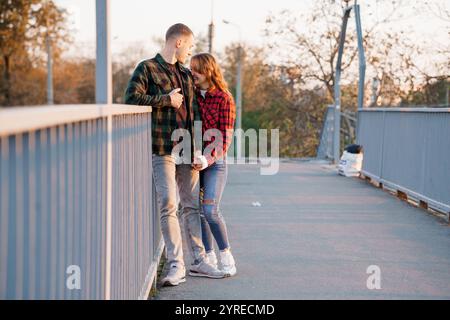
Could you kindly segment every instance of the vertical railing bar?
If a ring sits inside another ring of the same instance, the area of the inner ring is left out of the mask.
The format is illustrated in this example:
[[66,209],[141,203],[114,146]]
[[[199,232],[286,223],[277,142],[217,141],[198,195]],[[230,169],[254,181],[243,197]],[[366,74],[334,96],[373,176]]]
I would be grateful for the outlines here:
[[139,255],[145,258],[143,264],[142,262],[140,268],[140,272],[145,282],[146,270],[146,266],[149,265],[148,257],[149,253],[144,251],[145,244],[149,242],[145,242],[145,234],[144,230],[145,222],[145,216],[148,211],[146,210],[147,206],[146,199],[147,199],[146,195],[148,191],[148,184],[145,184],[145,177],[148,177],[148,173],[146,169],[145,162],[146,149],[144,143],[144,135],[145,134],[141,133],[138,140],[139,145],[139,150],[141,150],[139,166],[142,170],[142,174],[140,177],[141,185],[142,183],[144,187],[145,193],[140,194],[139,202],[141,205],[140,211],[139,232],[139,238],[141,242],[141,249]]
[[114,284],[115,285],[111,284],[111,296],[114,300],[118,298],[117,293],[119,290],[119,286],[120,282],[119,273],[120,267],[118,261],[118,250],[120,243],[120,233],[121,231],[119,226],[121,225],[118,214],[119,203],[117,198],[121,196],[117,192],[117,187],[116,181],[120,181],[120,177],[118,175],[118,171],[120,159],[119,154],[119,140],[117,136],[120,129],[117,123],[118,116],[114,116],[112,121],[114,130],[112,134],[113,140],[113,152],[112,150],[113,158],[113,169],[112,178],[113,188],[112,192],[113,198],[112,210],[113,217],[112,226],[114,235],[112,239],[112,256],[111,258],[114,263],[112,265],[111,276],[112,274],[114,280]]
[[16,240],[15,250],[16,252],[16,262],[15,260],[16,276],[15,283],[16,287],[15,298],[19,299],[23,299],[23,283],[24,265],[23,256],[24,244],[23,240],[24,230],[23,231],[24,223],[24,208],[23,201],[19,201],[17,195],[23,194],[24,188],[22,176],[24,164],[23,157],[23,134],[17,134],[15,141],[15,162],[16,160],[15,169],[15,179],[16,183],[15,188],[16,212],[15,210],[16,220],[15,232]]
[[91,182],[91,169],[90,154],[92,149],[91,142],[92,136],[91,131],[92,127],[92,120],[88,120],[86,123],[86,137],[85,150],[86,148],[85,157],[86,169],[84,173],[86,175],[85,184],[86,199],[85,204],[85,212],[84,212],[86,224],[86,251],[85,255],[86,259],[86,265],[85,280],[86,284],[85,289],[86,295],[86,299],[90,299],[92,290],[91,285],[92,272],[91,259],[91,248],[92,244],[91,233],[92,228],[91,219],[91,203],[92,199]]
[[[74,228],[76,227],[75,220],[75,209],[74,205],[76,201],[75,196],[75,163],[76,137],[76,133],[75,128],[77,124],[71,123],[67,125],[67,138],[70,143],[67,149],[67,157],[68,161],[67,166],[67,182],[68,180],[67,189],[68,198],[66,203],[67,209],[66,238],[67,243],[66,256],[66,263],[70,265],[74,264],[75,259],[74,236]],[[66,297],[74,298],[73,290],[69,291],[66,287]]]
[[93,257],[94,265],[93,264],[94,281],[93,285],[94,289],[94,299],[98,299],[98,280],[99,282],[98,261],[99,257],[101,257],[99,250],[98,241],[98,230],[99,224],[98,217],[100,214],[98,203],[99,205],[99,198],[98,194],[100,190],[98,186],[98,174],[99,176],[98,167],[98,153],[100,145],[98,139],[98,126],[100,119],[95,119],[93,125],[94,123],[93,132],[93,139],[95,139],[93,153],[93,160],[92,165],[94,169],[95,178],[94,185],[94,189],[96,193],[93,209],[94,220],[95,226],[93,238],[93,243],[95,247],[93,251],[94,253]]
[[51,127],[49,130],[49,147],[50,153],[49,157],[50,163],[49,173],[50,179],[50,192],[49,196],[50,216],[51,221],[50,222],[50,266],[50,285],[50,299],[56,299],[56,255],[56,236],[57,230],[56,215],[57,205],[55,200],[57,191],[56,186],[57,179],[56,174],[56,127]]
[[[133,161],[134,177],[133,190],[141,190],[139,170],[139,162],[140,154],[142,151],[141,149],[137,149],[138,145],[139,131],[139,115],[134,115],[133,119],[137,127],[135,134],[133,135],[134,139],[133,147],[137,152],[137,154],[134,154],[134,163]],[[135,204],[135,219],[134,223],[135,237],[136,246],[140,249],[140,234],[138,225],[140,221],[141,210],[140,205],[140,198],[139,193],[133,192],[134,196]],[[139,296],[140,282],[141,277],[140,270],[140,266],[143,259],[145,262],[145,256],[139,256],[139,251],[136,249],[135,254],[136,258],[134,278],[135,278],[135,287],[133,299],[135,299]]]
[[[63,217],[62,225],[63,235],[60,240],[64,243],[61,249],[63,251],[62,256],[62,260],[65,262],[62,264],[64,277],[66,269],[69,265],[68,254],[69,249],[68,232],[70,213],[69,208],[70,194],[69,190],[70,190],[69,168],[70,156],[69,147],[70,149],[70,139],[71,135],[70,128],[71,128],[70,124],[64,124],[61,129],[63,132],[61,139],[63,142],[64,165],[63,165],[60,178],[63,179],[62,183],[64,196],[64,201],[61,205],[62,212],[64,212]],[[65,282],[64,280],[62,289],[63,291],[62,298],[68,299],[68,289]],[[63,279],[65,280],[65,276]]]
[[137,239],[137,233],[135,227],[137,217],[136,202],[136,194],[137,193],[133,192],[135,186],[136,178],[135,171],[135,167],[136,152],[141,152],[138,150],[132,151],[136,146],[136,136],[137,128],[135,127],[136,123],[136,116],[128,115],[128,122],[132,127],[130,139],[131,142],[129,147],[131,152],[130,171],[131,176],[130,187],[130,204],[131,206],[130,211],[132,212],[130,226],[130,238],[134,241],[130,241],[130,245],[129,249],[132,254],[132,262],[133,262],[131,270],[129,270],[132,281],[133,286],[130,294],[128,298],[134,299],[139,295],[136,292],[136,283],[137,285],[136,277],[138,273],[136,268],[138,264],[136,251],[132,248],[138,244]]
[[29,148],[29,161],[28,166],[29,174],[29,178],[28,182],[30,191],[28,200],[29,204],[29,238],[28,236],[29,244],[28,242],[29,248],[29,284],[28,288],[29,292],[29,299],[33,299],[36,298],[35,292],[36,288],[35,284],[36,278],[36,265],[37,261],[36,248],[37,244],[36,237],[36,201],[36,195],[35,191],[36,177],[35,179],[36,171],[36,163],[35,159],[36,153],[36,148],[35,131],[29,132],[28,150]]
[[[7,166],[9,155],[8,137],[0,137],[0,201],[0,248],[1,252],[0,259],[0,270],[7,270],[8,262],[8,204],[9,190],[7,181],[9,180],[9,175]],[[7,272],[0,272],[0,299],[5,300],[7,297]]]
[[56,267],[57,273],[56,287],[57,289],[56,294],[58,299],[61,299],[64,295],[64,269],[65,264],[64,257],[64,248],[65,244],[64,239],[64,226],[66,213],[64,210],[64,204],[66,200],[64,172],[64,167],[66,160],[64,149],[65,143],[65,130],[64,125],[59,125],[57,128],[57,185],[57,225],[58,234],[57,239],[57,263]]
[[80,200],[79,212],[75,213],[78,215],[80,228],[79,231],[79,237],[78,241],[79,247],[79,257],[81,265],[80,267],[83,271],[83,287],[80,293],[80,299],[86,299],[86,274],[88,273],[86,261],[86,256],[85,252],[86,246],[86,229],[87,227],[85,214],[86,208],[87,197],[86,196],[86,189],[85,185],[86,181],[86,162],[85,158],[86,150],[86,128],[86,121],[82,121],[80,124],[80,151],[78,154],[80,166],[78,167],[80,168],[78,174],[80,178],[79,187]]
[[47,281],[46,273],[49,267],[48,262],[49,257],[47,235],[49,231],[48,228],[48,218],[49,206],[48,195],[43,192],[47,188],[50,181],[48,181],[49,172],[48,166],[50,161],[48,155],[49,149],[48,136],[49,134],[48,129],[42,129],[40,139],[41,137],[41,142],[40,146],[41,150],[40,159],[41,162],[39,168],[41,171],[41,198],[39,199],[42,203],[40,215],[41,216],[40,223],[41,221],[40,236],[41,253],[40,260],[41,258],[40,283],[39,287],[40,289],[40,297],[44,299],[48,299],[49,287]]
[[[82,133],[82,122],[78,122],[75,127],[76,143],[75,142],[76,147],[74,151],[74,175],[75,179],[74,190],[75,194],[74,199],[74,226],[77,226],[78,230],[73,233],[74,239],[73,237],[74,251],[75,252],[74,259],[74,264],[79,266],[83,272],[84,267],[81,254],[81,247],[82,227],[83,229],[82,220],[82,186],[81,188],[82,181],[81,177],[82,167],[81,155],[82,151],[83,131]],[[74,290],[74,297],[80,299],[82,298],[81,294],[83,293],[78,290]],[[82,282],[81,290],[84,290],[84,286]],[[82,274],[82,280],[83,278],[83,273]]]
[[23,284],[22,288],[23,292],[23,299],[30,300],[30,292],[29,288],[30,284],[30,271],[31,267],[30,258],[30,233],[32,226],[30,223],[30,195],[31,191],[30,176],[30,169],[29,165],[30,161],[30,156],[29,137],[32,133],[27,132],[23,134],[23,163],[22,167],[23,177],[22,175],[23,183],[23,208],[24,212],[23,221],[23,247],[24,249],[22,253],[23,257],[24,270],[23,275]]
[[106,176],[107,184],[107,198],[106,233],[106,266],[105,297],[106,301],[111,299],[111,256],[112,226],[112,163],[112,133],[113,129],[112,122],[112,117],[111,115],[107,117],[107,178]]
[[[127,225],[126,230],[127,231],[126,238],[126,256],[130,259],[132,264],[132,259],[130,247],[131,247],[131,224],[133,212],[131,206],[132,200],[130,197],[130,185],[132,178],[130,167],[132,156],[130,153],[130,146],[132,142],[128,127],[128,117],[124,115],[123,118],[123,122],[125,134],[124,139],[126,150],[126,164],[125,168],[126,191],[126,196],[127,204],[125,209],[128,213],[126,216]],[[125,265],[126,279],[126,283],[129,284],[125,286],[125,299],[129,299],[130,293],[130,287],[132,286],[132,282],[130,276],[130,262],[128,261]]]
[[15,266],[16,262],[16,239],[15,235],[16,229],[16,207],[17,203],[16,198],[16,164],[16,136],[10,136],[8,139],[8,147],[10,151],[8,157],[7,166],[8,164],[8,205],[6,213],[8,216],[8,224],[7,228],[8,240],[8,252],[6,260],[7,262],[7,272],[8,276],[6,280],[6,291],[7,299],[16,295],[16,291],[15,280],[17,276],[17,270]]
[[[119,137],[120,149],[120,153],[117,155],[121,162],[118,165],[120,169],[120,178],[117,180],[122,182],[121,186],[124,190],[119,194],[121,194],[120,199],[121,203],[120,210],[118,213],[122,222],[123,227],[119,229],[121,234],[120,238],[120,257],[123,259],[126,254],[125,247],[126,249],[127,231],[126,218],[124,214],[126,206],[126,197],[125,195],[127,190],[126,185],[126,173],[125,175],[126,167],[126,145],[124,139],[123,116],[118,116],[118,127],[120,131]],[[122,267],[119,272],[120,286],[120,293],[122,293],[121,299],[125,294],[125,279],[126,271],[124,267]]]
[[93,268],[94,278],[94,299],[98,299],[99,295],[99,289],[98,282],[99,284],[100,274],[98,268],[98,259],[101,259],[101,251],[99,251],[99,234],[98,230],[99,226],[99,222],[98,218],[101,213],[99,209],[99,198],[98,194],[100,190],[98,183],[99,182],[98,153],[100,149],[99,137],[99,133],[98,126],[101,119],[94,120],[93,135],[93,139],[95,139],[93,154],[93,158],[92,165],[94,169],[95,174],[94,189],[96,194],[95,199],[93,210],[94,220],[95,225],[93,242],[95,247],[93,258],[94,264]]
[[34,239],[35,243],[35,260],[34,264],[35,269],[34,278],[34,284],[35,288],[34,295],[37,297],[41,297],[41,265],[43,258],[42,258],[41,231],[40,226],[42,218],[42,206],[37,206],[38,202],[42,203],[42,192],[41,188],[42,174],[42,161],[41,157],[42,151],[42,129],[35,132],[34,142],[35,144],[34,163],[33,161],[35,176],[35,182],[33,186],[36,191],[35,196],[35,214],[36,222],[34,230],[35,231],[35,235]]
[[[129,183],[130,179],[129,172],[129,162],[130,156],[128,148],[129,144],[127,130],[127,123],[126,116],[122,116],[122,123],[123,137],[122,139],[125,152],[123,172],[123,176],[125,188],[124,192],[125,198],[125,204],[123,212],[124,216],[125,223],[124,250],[124,257],[129,257],[129,245],[130,239],[129,235],[130,227],[129,220],[130,222],[130,214],[125,214],[129,210],[130,206],[129,191]],[[128,261],[124,266],[124,275],[123,279],[124,283],[124,294],[123,298],[128,298],[128,289],[129,277],[129,266]]]
[[[102,216],[101,231],[102,247],[102,251],[103,255],[101,268],[102,286],[102,297],[105,297],[106,293],[105,289],[106,287],[106,272],[104,272],[106,265],[106,251],[107,247],[106,242],[107,242],[106,233],[107,207],[106,203],[107,201],[107,174],[108,170],[107,166],[102,165],[101,168],[101,180],[102,200],[101,205]],[[102,122],[102,143],[101,162],[102,164],[106,163],[108,146],[108,119],[103,117]]]

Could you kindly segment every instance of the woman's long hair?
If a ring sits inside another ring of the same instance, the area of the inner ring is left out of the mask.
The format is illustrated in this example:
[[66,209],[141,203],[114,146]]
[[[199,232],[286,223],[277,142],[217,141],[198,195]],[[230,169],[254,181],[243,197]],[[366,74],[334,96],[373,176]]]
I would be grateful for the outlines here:
[[207,81],[213,86],[223,92],[230,94],[227,83],[224,78],[221,70],[214,56],[208,53],[201,53],[194,55],[191,59],[191,65],[193,70],[205,76]]

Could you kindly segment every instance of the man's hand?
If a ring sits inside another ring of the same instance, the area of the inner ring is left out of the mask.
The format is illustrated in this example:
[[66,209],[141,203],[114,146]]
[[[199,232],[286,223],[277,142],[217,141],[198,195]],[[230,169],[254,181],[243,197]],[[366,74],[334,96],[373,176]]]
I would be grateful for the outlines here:
[[169,94],[171,101],[172,108],[173,107],[177,109],[180,108],[181,105],[183,101],[183,95],[179,93],[182,90],[179,88],[172,90]]

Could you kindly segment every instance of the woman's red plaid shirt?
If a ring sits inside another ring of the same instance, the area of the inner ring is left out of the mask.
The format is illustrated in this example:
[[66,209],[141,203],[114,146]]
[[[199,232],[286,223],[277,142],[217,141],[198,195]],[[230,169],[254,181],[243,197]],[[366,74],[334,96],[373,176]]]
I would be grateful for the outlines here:
[[197,96],[200,114],[202,122],[202,130],[204,142],[204,149],[206,149],[209,145],[215,141],[215,137],[211,134],[204,134],[210,129],[217,129],[221,132],[222,140],[223,138],[222,148],[218,148],[216,152],[206,153],[205,156],[208,161],[208,165],[212,164],[216,161],[226,156],[227,151],[233,139],[233,133],[236,116],[236,109],[233,97],[229,93],[221,91],[216,88],[206,92],[204,99],[198,90]]

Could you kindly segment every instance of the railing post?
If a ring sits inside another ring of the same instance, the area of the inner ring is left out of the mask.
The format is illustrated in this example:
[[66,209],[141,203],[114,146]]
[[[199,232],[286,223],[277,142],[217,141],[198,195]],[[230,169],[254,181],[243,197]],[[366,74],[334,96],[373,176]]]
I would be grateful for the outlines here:
[[111,258],[112,250],[112,170],[112,117],[111,115],[107,117],[107,170],[106,177],[107,181],[106,208],[106,241],[105,282],[105,299],[110,301],[111,297],[111,266],[112,256]]

